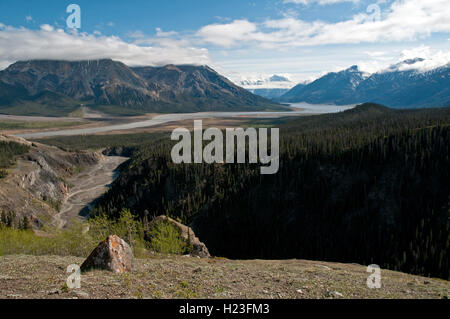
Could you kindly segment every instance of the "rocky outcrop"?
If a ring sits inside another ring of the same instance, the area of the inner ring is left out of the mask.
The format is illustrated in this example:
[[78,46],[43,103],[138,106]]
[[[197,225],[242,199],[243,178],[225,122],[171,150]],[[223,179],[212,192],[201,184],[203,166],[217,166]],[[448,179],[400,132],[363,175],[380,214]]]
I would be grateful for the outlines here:
[[180,223],[166,216],[159,216],[154,219],[153,222],[168,222],[174,226],[179,231],[182,238],[192,245],[193,249],[190,256],[193,256],[203,258],[207,258],[211,257],[211,256],[205,244],[199,240],[199,239],[191,228]]
[[81,266],[81,271],[85,272],[94,269],[98,269],[111,271],[115,273],[120,273],[131,272],[134,256],[131,247],[122,239],[115,235],[107,237],[107,239],[99,244]]
[[21,155],[16,158],[16,165],[9,168],[7,177],[0,180],[0,210],[10,211],[14,211],[21,220],[25,215],[31,220],[34,228],[39,228],[45,220],[51,220],[68,196],[69,190],[69,185],[67,180],[75,176],[81,171],[98,163],[103,160],[103,155],[92,152],[67,152],[57,148],[37,143],[32,143],[20,138],[4,135],[0,135],[0,142],[12,142],[24,144],[30,147],[28,153]]

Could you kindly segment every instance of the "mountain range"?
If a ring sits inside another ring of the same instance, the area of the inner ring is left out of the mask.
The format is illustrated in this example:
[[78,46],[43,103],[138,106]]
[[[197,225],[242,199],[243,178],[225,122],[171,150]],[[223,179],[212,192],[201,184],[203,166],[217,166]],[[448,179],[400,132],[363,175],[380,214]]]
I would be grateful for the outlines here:
[[307,85],[301,84],[293,88],[277,100],[285,102],[330,103],[338,105],[355,104],[369,102],[381,104],[396,108],[440,107],[450,105],[450,64],[426,71],[421,71],[411,66],[424,60],[419,58],[404,61],[394,65],[383,71],[372,74],[362,72],[357,66],[353,66],[343,71],[329,73],[313,82]]
[[77,108],[82,104],[92,106],[111,106],[146,112],[176,112],[286,110],[286,108],[276,103],[255,95],[236,85],[207,66],[179,65],[169,65],[161,67],[130,67],[122,63],[108,59],[103,60],[70,62],[66,61],[37,60],[16,62],[0,73],[0,112],[5,113],[16,110],[39,110],[60,108],[70,110]]
[[255,75],[257,76],[244,77],[235,81],[238,84],[252,93],[263,97],[269,99],[275,99],[280,97],[284,94],[288,92],[296,84],[285,76],[274,74],[276,75],[269,76]]

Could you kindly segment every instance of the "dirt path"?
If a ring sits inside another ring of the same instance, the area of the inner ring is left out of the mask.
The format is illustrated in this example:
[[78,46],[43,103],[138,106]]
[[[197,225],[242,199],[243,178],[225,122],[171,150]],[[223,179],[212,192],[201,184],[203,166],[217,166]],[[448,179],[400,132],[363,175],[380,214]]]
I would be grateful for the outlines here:
[[83,218],[88,212],[93,201],[98,198],[107,191],[109,186],[117,176],[115,169],[129,158],[124,157],[110,156],[104,158],[101,162],[81,173],[76,177],[67,181],[71,184],[69,196],[65,202],[64,202],[60,211],[54,218],[55,223],[59,228],[63,228],[75,218]]

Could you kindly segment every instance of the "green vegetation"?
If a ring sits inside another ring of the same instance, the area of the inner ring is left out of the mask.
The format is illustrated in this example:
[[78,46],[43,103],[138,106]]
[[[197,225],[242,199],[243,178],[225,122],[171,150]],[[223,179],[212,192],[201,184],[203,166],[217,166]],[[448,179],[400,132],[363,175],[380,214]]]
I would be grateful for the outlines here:
[[23,144],[12,142],[0,142],[0,179],[7,176],[7,171],[4,169],[8,168],[15,163],[15,156],[16,156],[29,152],[29,146]]
[[34,255],[38,256],[43,255],[77,256],[82,257],[87,257],[99,241],[96,243],[91,236],[83,234],[83,228],[81,224],[75,223],[70,228],[63,231],[58,231],[55,229],[46,229],[44,235],[36,235],[33,231],[4,227],[0,227],[0,255],[14,255],[19,254]]
[[110,219],[105,215],[98,215],[93,218],[88,220],[89,230],[89,235],[95,238],[96,242],[103,240],[112,234],[117,235],[126,241],[133,249],[136,257],[145,256],[145,252],[148,245],[144,239],[145,235],[143,226],[141,222],[135,219],[129,210],[123,209],[120,214],[118,219]]
[[143,145],[147,145],[163,139],[170,135],[163,133],[157,133],[153,134],[143,133],[138,133],[136,134],[125,134],[103,135],[87,135],[47,138],[34,140],[37,142],[58,147],[64,150],[69,151],[92,150],[96,150],[105,148],[109,149],[113,152],[120,148],[132,151]]
[[8,130],[31,129],[46,129],[57,128],[70,127],[82,125],[87,124],[87,122],[82,122],[54,121],[45,121],[41,122],[31,121],[24,121],[8,120],[6,121],[0,121],[0,130]]
[[58,212],[61,210],[62,204],[61,200],[57,200],[45,195],[42,197],[42,201],[45,202],[45,203],[56,211]]
[[185,241],[181,236],[177,228],[167,221],[160,221],[153,224],[150,229],[147,233],[147,237],[149,238],[149,244],[152,250],[158,253],[167,254],[188,254],[193,250]]
[[6,107],[2,106],[0,108],[0,113],[5,114],[11,115],[26,116],[37,116],[60,117],[69,116],[72,112],[76,112],[79,108],[79,104],[74,104],[70,103],[68,104],[52,105],[42,104],[31,102],[25,102],[15,105]]
[[92,219],[86,224],[74,220],[69,228],[61,230],[51,226],[44,226],[40,235],[36,235],[31,229],[29,219],[25,216],[19,223],[14,213],[2,213],[0,221],[0,255],[13,255],[17,254],[34,255],[47,255],[70,256],[87,257],[97,245],[111,234],[115,234],[127,241],[134,250],[135,255],[137,258],[146,256],[146,251],[147,245],[144,239],[144,234],[141,222],[136,221],[129,211],[124,210],[117,220],[111,220],[101,216]]
[[147,251],[163,254],[189,254],[193,249],[181,236],[177,228],[168,222],[147,223],[136,219],[129,210],[123,209],[117,219],[111,219],[104,215],[99,215],[89,220],[84,224],[76,220],[71,223],[69,228],[60,230],[48,225],[42,229],[40,235],[36,235],[32,230],[30,219],[26,216],[19,220],[14,212],[0,212],[0,256],[5,255],[23,254],[28,255],[49,255],[68,256],[87,257],[97,245],[111,234],[115,234],[130,244],[137,258],[143,258],[148,256]]
[[366,104],[344,113],[291,119],[281,125],[280,158],[280,172],[271,176],[259,175],[259,165],[246,164],[234,165],[210,165],[206,164],[174,165],[170,159],[171,141],[158,139],[138,147],[129,163],[108,193],[99,201],[94,213],[107,212],[109,218],[116,218],[125,207],[140,219],[166,211],[171,218],[179,218],[186,224],[192,224],[196,233],[208,247],[212,254],[239,259],[255,258],[268,259],[294,258],[367,264],[377,263],[384,268],[449,279],[450,221],[449,217],[450,181],[449,149],[450,145],[450,108],[396,111],[378,105]]

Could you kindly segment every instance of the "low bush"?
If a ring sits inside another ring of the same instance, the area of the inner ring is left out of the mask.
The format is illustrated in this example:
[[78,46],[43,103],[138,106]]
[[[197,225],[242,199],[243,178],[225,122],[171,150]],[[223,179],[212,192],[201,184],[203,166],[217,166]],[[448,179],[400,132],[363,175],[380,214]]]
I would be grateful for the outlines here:
[[19,254],[30,255],[49,255],[68,256],[87,257],[98,244],[110,235],[115,234],[122,238],[131,245],[134,251],[135,257],[140,258],[146,256],[146,247],[143,230],[141,223],[135,220],[129,210],[124,210],[118,220],[108,220],[106,217],[100,216],[90,220],[86,223],[74,220],[69,228],[61,230],[51,226],[46,226],[37,234],[31,230],[27,230],[19,229],[0,224],[0,255],[15,255]]
[[181,236],[178,229],[168,221],[158,221],[160,222],[152,223],[147,235],[150,239],[149,244],[150,249],[158,253],[167,254],[187,254],[192,250],[190,246]]

